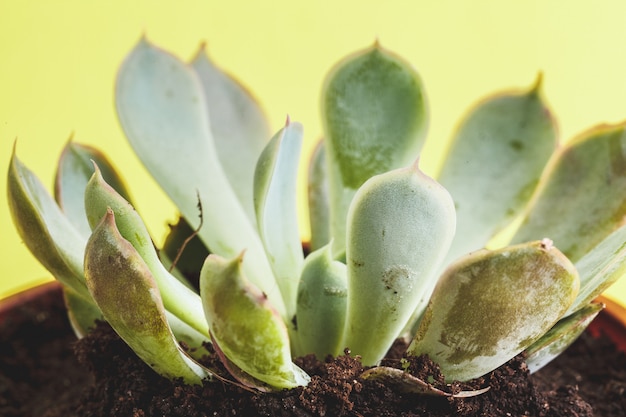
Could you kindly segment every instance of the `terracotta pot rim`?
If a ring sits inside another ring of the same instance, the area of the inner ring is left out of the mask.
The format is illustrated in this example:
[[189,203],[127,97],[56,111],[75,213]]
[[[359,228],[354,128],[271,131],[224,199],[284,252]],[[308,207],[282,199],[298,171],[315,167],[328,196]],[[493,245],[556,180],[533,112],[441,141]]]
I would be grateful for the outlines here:
[[7,297],[0,299],[0,316],[1,316],[19,306],[32,302],[45,294],[52,292],[59,291],[62,285],[57,281],[52,281],[33,286],[12,294]]
[[[598,296],[597,301],[603,303],[606,307],[598,318],[592,322],[588,329],[595,335],[599,336],[602,332],[610,337],[622,351],[626,352],[626,307],[615,301],[604,296]],[[22,306],[33,303],[39,298],[46,294],[57,292],[61,295],[61,284],[57,281],[51,281],[28,288],[0,300],[0,317],[6,316],[12,311]]]

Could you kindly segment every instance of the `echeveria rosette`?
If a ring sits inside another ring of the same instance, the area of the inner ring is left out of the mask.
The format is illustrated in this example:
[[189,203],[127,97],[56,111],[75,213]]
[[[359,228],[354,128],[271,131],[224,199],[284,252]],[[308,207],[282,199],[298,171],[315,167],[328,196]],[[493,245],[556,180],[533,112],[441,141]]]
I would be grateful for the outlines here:
[[[504,93],[483,100],[468,113],[454,135],[440,173],[433,180],[418,169],[419,154],[425,139],[427,107],[421,78],[408,63],[377,45],[344,58],[328,75],[323,89],[322,110],[325,138],[316,148],[309,170],[309,201],[313,252],[304,258],[299,236],[295,192],[300,149],[304,136],[301,124],[290,121],[271,139],[261,110],[249,93],[210,62],[202,49],[189,65],[142,39],[129,55],[117,75],[116,105],[122,126],[135,152],[181,211],[181,220],[193,230],[202,218],[200,254],[212,253],[194,273],[201,276],[199,294],[164,268],[172,262],[159,256],[141,218],[129,202],[118,175],[98,150],[70,143],[59,163],[56,202],[36,178],[13,154],[8,177],[9,203],[15,224],[27,246],[65,287],[67,304],[79,334],[102,315],[140,356],[164,376],[197,383],[211,375],[178,347],[177,340],[196,346],[209,341],[235,379],[262,392],[308,384],[309,376],[291,362],[294,354],[339,355],[347,346],[368,365],[377,364],[395,338],[413,327],[410,354],[427,353],[444,368],[448,379],[468,379],[487,373],[524,349],[533,371],[553,358],[575,339],[603,306],[591,303],[602,290],[626,273],[626,177],[624,125],[604,126],[587,132],[568,144],[558,146],[554,120],[541,95],[541,76],[529,91]],[[404,391],[447,396],[397,370],[379,368],[363,376],[396,384]],[[481,249],[519,216],[522,220],[510,246]],[[137,321],[126,307],[135,303],[140,310]],[[133,291],[122,291],[131,282]]]

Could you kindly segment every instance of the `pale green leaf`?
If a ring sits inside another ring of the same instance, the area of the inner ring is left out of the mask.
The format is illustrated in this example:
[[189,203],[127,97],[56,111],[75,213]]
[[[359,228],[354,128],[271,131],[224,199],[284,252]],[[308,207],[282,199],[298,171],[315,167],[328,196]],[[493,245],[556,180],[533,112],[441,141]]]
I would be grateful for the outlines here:
[[83,275],[83,257],[85,244],[87,239],[78,232],[64,214],[39,180],[17,157],[14,150],[10,163],[7,181],[8,203],[13,222],[20,236],[30,251],[47,270],[58,280],[84,298],[90,299]]
[[526,363],[531,373],[533,373],[537,371],[561,354],[575,341],[604,307],[601,303],[595,303],[584,306],[573,314],[561,320],[538,340],[526,349]]
[[549,240],[505,247],[497,251],[481,250],[465,256],[450,266],[441,278],[433,294],[414,339],[407,352],[416,356],[427,354],[439,365],[447,381],[458,380],[464,381],[484,375],[501,365],[533,344],[558,321],[573,302],[579,289],[579,279],[575,268],[567,258],[553,246]]
[[427,108],[423,85],[419,75],[409,63],[376,45],[348,56],[338,63],[326,78],[322,94],[322,116],[326,141],[326,149],[329,165],[331,204],[331,235],[336,253],[341,253],[344,247],[346,215],[351,199],[358,188],[370,177],[410,164],[418,155],[424,143],[427,121]]
[[436,274],[449,248],[455,229],[455,216],[453,202],[448,192],[436,182],[419,171],[417,163],[410,167],[399,169],[373,177],[360,188],[353,201],[348,216],[346,264],[348,272],[348,308],[344,343],[354,354],[361,355],[364,365],[372,365],[382,358],[416,309],[423,310],[436,281]]
[[261,154],[256,167],[254,179],[254,203],[259,233],[287,309],[287,318],[291,318],[295,313],[296,297],[299,277],[304,259],[298,225],[298,216],[296,196],[297,192],[297,173],[303,133],[301,124],[287,121],[287,125],[274,136]]
[[586,132],[557,151],[548,166],[544,177],[518,231],[512,241],[517,243],[549,237],[574,263],[578,261],[607,236],[623,224],[626,213],[626,136],[624,132],[624,124],[612,126],[601,126]]
[[219,160],[213,139],[203,87],[195,71],[175,57],[142,39],[125,60],[118,74],[116,89],[116,103],[119,119],[131,145],[144,165],[174,202],[185,219],[195,228],[198,224],[198,197],[202,203],[203,215],[209,227],[203,227],[199,232],[200,237],[212,252],[228,257],[237,256],[244,248],[247,252],[245,269],[253,282],[266,292],[280,312],[285,310],[268,261],[265,256],[262,244],[256,231],[234,192]]
[[199,384],[210,376],[209,372],[189,357],[178,344],[168,324],[160,292],[148,267],[134,247],[120,235],[115,224],[115,217],[112,210],[108,210],[88,241],[85,252],[85,274],[89,290],[108,323],[133,350],[138,356],[158,373],[168,378],[182,378],[188,383]]
[[575,264],[580,276],[581,284],[581,288],[576,300],[566,314],[570,314],[587,305],[602,293],[616,281],[626,275],[626,226],[622,226],[606,238],[578,261]]
[[437,179],[450,193],[454,199],[457,216],[457,232],[448,257],[449,262],[473,250],[480,249],[498,232],[509,224],[522,210],[530,199],[546,164],[558,144],[555,122],[543,100],[540,89],[541,77],[529,91],[521,93],[507,93],[488,98],[473,108],[459,126],[448,151],[441,171]]
[[311,236],[310,243],[310,249],[313,251],[319,249],[329,243],[330,239],[329,198],[329,189],[325,146],[323,141],[320,141],[314,149],[311,158],[308,171],[308,187],[307,191],[309,214]]
[[129,202],[129,194],[123,181],[105,155],[97,149],[87,145],[79,144],[70,140],[65,146],[58,162],[55,180],[55,199],[66,216],[80,233],[87,238],[92,232],[85,215],[84,198],[85,188],[94,171],[93,162],[97,163],[106,181]]
[[344,347],[342,343],[347,305],[347,273],[345,264],[333,259],[330,244],[306,256],[298,289],[297,306],[297,316],[298,332],[301,354],[314,353],[321,361],[329,354],[336,356],[340,354]]
[[259,105],[249,92],[234,79],[213,64],[207,55],[203,44],[191,64],[195,70],[201,82],[208,110],[211,131],[219,159],[226,175],[241,204],[248,214],[250,220],[256,220],[252,203],[253,195],[253,182],[254,170],[257,160],[271,135],[269,125]]

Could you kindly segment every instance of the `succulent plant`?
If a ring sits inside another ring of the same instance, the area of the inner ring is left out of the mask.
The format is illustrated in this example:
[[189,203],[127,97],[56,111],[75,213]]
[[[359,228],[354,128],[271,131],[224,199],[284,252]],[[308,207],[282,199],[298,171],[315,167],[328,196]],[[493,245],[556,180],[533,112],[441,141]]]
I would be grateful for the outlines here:
[[[235,380],[263,391],[306,386],[310,377],[291,361],[296,354],[339,355],[347,348],[371,368],[362,377],[391,379],[409,391],[420,391],[423,384],[400,370],[376,366],[397,338],[410,340],[407,355],[429,354],[439,364],[448,379],[468,380],[488,373],[524,350],[531,370],[539,369],[567,347],[603,307],[592,300],[626,272],[626,138],[623,124],[593,128],[566,144],[558,144],[555,120],[541,97],[541,75],[528,91],[507,92],[485,99],[469,111],[450,142],[441,171],[431,179],[419,169],[419,156],[426,137],[428,112],[422,79],[407,62],[376,44],[341,60],[328,76],[321,95],[324,136],[311,157],[308,194],[311,225],[311,246],[304,252],[298,226],[295,182],[303,137],[303,126],[290,120],[272,137],[261,109],[245,88],[209,61],[203,47],[189,65],[142,39],[122,64],[116,83],[116,105],[121,125],[140,160],[179,209],[186,236],[193,239],[198,255],[176,259],[180,239],[167,239],[165,247],[157,250],[118,173],[101,151],[70,141],[61,155],[56,176],[55,199],[13,152],[8,177],[8,200],[15,225],[28,248],[63,286],[71,322],[80,337],[99,319],[105,319],[138,356],[163,376],[198,383],[222,375],[200,364],[203,343],[209,342]],[[183,270],[199,274],[198,288],[186,281]]]

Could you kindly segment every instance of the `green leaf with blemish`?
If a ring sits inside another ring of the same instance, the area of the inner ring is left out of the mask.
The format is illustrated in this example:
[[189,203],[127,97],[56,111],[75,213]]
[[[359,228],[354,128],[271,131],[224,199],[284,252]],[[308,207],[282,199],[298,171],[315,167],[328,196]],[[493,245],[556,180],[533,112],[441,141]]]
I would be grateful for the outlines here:
[[259,233],[286,306],[288,319],[294,316],[299,277],[304,259],[299,232],[297,204],[296,198],[298,165],[303,133],[302,126],[298,123],[293,123],[288,120],[286,126],[272,138],[258,160],[254,176],[254,203]]
[[85,215],[84,193],[87,183],[94,172],[93,161],[98,165],[105,180],[129,202],[129,193],[123,181],[107,157],[96,148],[74,142],[70,140],[65,146],[58,162],[55,180],[55,198],[58,204],[67,217],[81,234],[87,237],[91,234],[91,229]]
[[133,350],[138,356],[158,373],[168,378],[183,378],[187,383],[198,384],[210,376],[209,372],[189,357],[178,344],[167,322],[166,314],[157,285],[147,265],[131,243],[120,235],[115,223],[115,217],[112,210],[108,210],[88,241],[85,252],[85,275],[89,290],[108,323]]
[[116,88],[116,106],[120,122],[129,142],[144,165],[177,206],[183,216],[195,230],[198,224],[198,197],[202,205],[205,222],[212,226],[200,228],[199,235],[211,252],[228,257],[236,256],[244,249],[248,252],[244,268],[252,281],[266,292],[276,307],[284,313],[284,307],[262,244],[256,230],[232,188],[219,159],[212,134],[207,105],[202,84],[195,70],[170,54],[141,39],[122,65],[118,74]]
[[349,347],[355,354],[361,355],[364,365],[372,365],[382,358],[416,309],[423,310],[436,281],[436,273],[448,250],[455,231],[455,216],[453,202],[449,194],[443,187],[419,171],[416,162],[413,166],[396,170],[373,177],[360,188],[353,201],[348,216],[347,246],[348,302],[344,346]]
[[347,305],[347,273],[345,264],[332,259],[331,243],[306,257],[298,289],[297,306],[297,315],[298,333],[302,354],[314,353],[321,361],[329,354],[336,356],[343,350],[342,341]]
[[209,324],[212,338],[226,358],[247,374],[277,389],[290,388],[308,384],[309,376],[291,362],[289,338],[286,326],[277,312],[272,306],[264,293],[247,281],[241,268],[243,255],[228,261],[216,255],[209,255],[201,271],[200,291],[207,320]]
[[579,289],[579,279],[575,268],[567,258],[547,240],[502,248],[496,251],[482,250],[463,257],[449,267],[440,279],[429,303],[414,339],[407,352],[416,356],[427,354],[439,364],[448,381],[457,380],[463,381],[478,377],[498,367],[533,344],[559,320],[575,299]]
[[208,339],[208,332],[199,295],[187,287],[167,271],[160,261],[144,222],[134,208],[103,179],[100,171],[97,166],[95,172],[89,181],[85,190],[85,207],[88,220],[92,228],[96,227],[104,215],[109,211],[115,213],[117,229],[124,239],[132,245],[150,269],[152,275],[158,284],[166,309],[194,328]]
[[13,222],[21,238],[31,252],[48,271],[58,280],[84,298],[90,299],[83,275],[83,256],[86,240],[63,213],[52,197],[34,174],[18,159],[14,148],[9,167],[7,181],[8,203]]
[[203,44],[191,63],[201,83],[207,108],[211,131],[218,157],[230,184],[251,221],[256,220],[252,203],[253,195],[252,181],[256,162],[271,135],[269,125],[259,105],[249,92],[236,80],[218,68],[214,64],[208,57]]
[[410,164],[418,155],[424,143],[428,116],[425,94],[420,76],[410,64],[376,44],[371,47],[344,58],[331,71],[326,79],[322,94],[322,114],[329,167],[331,202],[331,234],[336,252],[341,253],[344,247],[346,215],[351,199],[358,188],[370,177]]
[[540,239],[548,235],[567,257],[576,263],[611,233],[623,224],[626,213],[626,145],[625,124],[613,125],[603,125],[584,133],[558,150],[551,160],[531,205],[513,239],[514,243]]
[[536,372],[567,349],[581,334],[604,307],[601,303],[593,303],[587,305],[565,318],[561,320],[538,340],[526,349],[526,363],[531,373]]
[[473,250],[480,249],[498,232],[509,224],[522,210],[530,199],[546,164],[557,146],[557,134],[555,122],[542,97],[541,90],[541,75],[534,86],[526,92],[502,94],[486,99],[473,108],[460,124],[445,157],[443,166],[437,179],[450,193],[454,199],[457,216],[457,232],[447,259],[451,261]]
[[330,239],[330,209],[328,176],[328,172],[324,142],[320,141],[314,149],[311,157],[308,172],[307,191],[311,234],[310,247],[312,251],[319,249],[329,243]]

